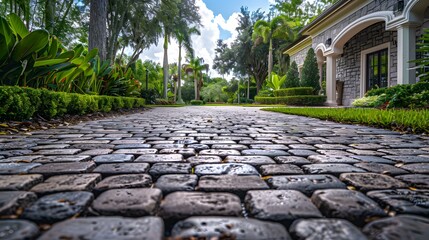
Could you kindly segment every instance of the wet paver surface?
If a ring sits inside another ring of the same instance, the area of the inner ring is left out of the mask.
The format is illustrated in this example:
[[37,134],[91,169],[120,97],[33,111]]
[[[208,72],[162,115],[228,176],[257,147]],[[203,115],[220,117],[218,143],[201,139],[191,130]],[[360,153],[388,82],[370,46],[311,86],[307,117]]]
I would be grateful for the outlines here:
[[36,132],[26,135],[0,136],[0,239],[255,239],[429,239],[429,136],[405,134],[368,127],[342,124],[302,117],[261,111],[257,108],[231,107],[185,107],[181,108],[158,108],[136,114],[84,123]]

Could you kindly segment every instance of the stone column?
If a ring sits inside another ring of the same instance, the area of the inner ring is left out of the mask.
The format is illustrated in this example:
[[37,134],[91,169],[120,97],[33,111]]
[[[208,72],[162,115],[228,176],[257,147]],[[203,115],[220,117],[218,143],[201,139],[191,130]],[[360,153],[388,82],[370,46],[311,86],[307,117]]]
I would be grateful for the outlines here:
[[319,81],[320,86],[322,86],[323,74],[323,63],[325,62],[321,61],[323,62],[318,61],[318,65],[319,75],[320,76]]
[[327,56],[326,69],[326,86],[327,104],[330,106],[335,106],[337,105],[336,100],[336,59],[337,58],[335,54],[332,54]]
[[406,25],[402,25],[397,28],[398,34],[397,44],[398,52],[398,61],[397,72],[398,78],[397,80],[398,84],[411,84],[416,82],[416,70],[412,69],[415,65],[415,63],[410,63],[410,61],[415,60],[416,56],[416,29],[412,26]]

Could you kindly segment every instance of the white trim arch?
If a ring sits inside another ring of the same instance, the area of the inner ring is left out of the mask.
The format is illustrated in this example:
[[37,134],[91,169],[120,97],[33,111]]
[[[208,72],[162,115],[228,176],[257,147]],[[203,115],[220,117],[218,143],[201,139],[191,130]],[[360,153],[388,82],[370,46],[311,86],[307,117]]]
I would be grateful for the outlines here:
[[332,44],[329,50],[324,55],[331,54],[342,54],[345,43],[358,33],[368,27],[376,23],[381,22],[385,22],[386,24],[394,18],[393,12],[389,11],[381,11],[372,13],[362,17],[354,21],[347,26],[333,39]]

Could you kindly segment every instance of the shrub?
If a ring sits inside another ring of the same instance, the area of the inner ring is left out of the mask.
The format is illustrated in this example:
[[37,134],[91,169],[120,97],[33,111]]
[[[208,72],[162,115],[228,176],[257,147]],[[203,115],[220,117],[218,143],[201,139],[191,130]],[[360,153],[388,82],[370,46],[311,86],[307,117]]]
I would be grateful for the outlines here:
[[113,109],[139,107],[144,106],[145,100],[141,98],[129,98],[93,95],[72,94],[61,92],[54,92],[44,89],[37,89],[16,87],[0,86],[0,116],[0,120],[27,120],[34,116],[38,115],[48,119],[61,116],[65,114],[81,114],[94,112],[98,111],[107,112],[111,111],[113,106],[115,108]]
[[155,104],[158,105],[169,105],[174,104],[173,102],[165,99],[159,98],[160,99],[156,99]]
[[204,102],[201,100],[191,100],[190,103],[192,105],[204,105]]
[[286,77],[287,75],[286,80],[284,84],[285,88],[291,88],[298,87],[300,86],[300,82],[299,77],[298,67],[295,61],[293,61],[288,71]]
[[262,97],[273,97],[274,95],[272,90],[260,90],[257,95],[257,96]]
[[314,51],[311,47],[307,53],[304,63],[301,76],[301,86],[304,87],[311,87],[313,88],[315,93],[319,92],[321,88],[319,81],[320,79],[317,61]]
[[383,95],[377,96],[370,96],[354,100],[352,104],[352,106],[357,107],[377,107],[381,98],[386,95],[384,93]]
[[258,103],[263,104],[282,104],[300,106],[323,106],[326,100],[326,96],[310,95],[305,95],[303,96],[294,96],[272,97],[255,97],[255,101]]
[[309,87],[298,87],[296,88],[287,88],[274,91],[274,96],[278,97],[283,96],[289,96],[306,95],[314,95],[313,88]]
[[142,90],[141,93],[142,98],[144,98],[145,99],[147,104],[155,104],[157,99],[158,98],[160,97],[158,93],[155,89],[149,89],[147,90]]

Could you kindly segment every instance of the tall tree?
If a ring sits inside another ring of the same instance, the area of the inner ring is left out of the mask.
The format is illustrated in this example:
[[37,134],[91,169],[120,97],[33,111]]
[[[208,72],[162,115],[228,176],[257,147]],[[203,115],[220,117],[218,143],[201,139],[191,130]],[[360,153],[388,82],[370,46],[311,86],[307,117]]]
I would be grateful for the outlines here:
[[55,13],[56,1],[54,0],[45,0],[45,27],[48,32],[52,34],[54,33],[54,25]]
[[106,46],[107,36],[107,12],[108,0],[91,0],[90,5],[90,14],[89,37],[89,50],[94,48],[98,48],[99,56],[101,60],[105,60],[107,56],[107,50]]
[[271,79],[271,74],[273,67],[273,38],[287,38],[290,33],[292,32],[286,17],[283,15],[279,15],[270,21],[266,21],[262,19],[257,21],[254,25],[254,31],[252,37],[253,41],[257,44],[261,43],[261,39],[264,43],[269,43],[268,62],[268,79]]
[[195,100],[200,100],[200,92],[203,85],[203,78],[204,80],[203,70],[204,70],[208,71],[209,67],[209,65],[208,64],[204,64],[204,60],[201,58],[191,58],[190,60],[189,58],[189,63],[184,65],[185,71],[187,73],[192,73],[193,78],[194,82]]
[[312,49],[311,47],[308,51],[303,65],[301,77],[301,86],[304,87],[311,87],[314,89],[314,93],[316,94],[320,91],[321,87],[319,82],[320,78],[317,61],[313,47]]

